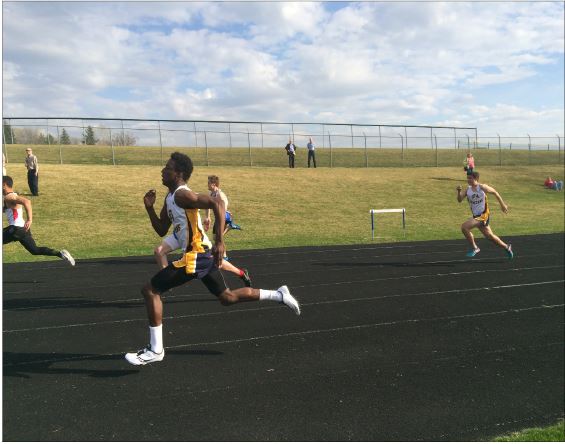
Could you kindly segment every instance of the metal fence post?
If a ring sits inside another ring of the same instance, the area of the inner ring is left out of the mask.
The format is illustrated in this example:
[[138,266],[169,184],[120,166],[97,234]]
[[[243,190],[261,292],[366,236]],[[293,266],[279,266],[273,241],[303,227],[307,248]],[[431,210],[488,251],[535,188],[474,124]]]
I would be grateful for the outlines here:
[[501,145],[500,136],[497,132],[498,139],[499,153],[499,166],[502,166],[502,152]]
[[229,141],[230,149],[232,148],[232,144],[231,129],[231,123],[228,123],[228,129]]
[[[406,149],[408,149],[408,139],[407,132],[407,128],[405,125],[404,129],[405,135],[405,139],[406,139],[405,141]],[[403,158],[404,160],[404,157]]]
[[561,136],[557,135],[558,141],[558,159],[560,163],[561,160],[561,148],[560,137]]
[[248,143],[249,155],[249,166],[252,166],[252,160],[251,149],[250,140],[249,129],[247,132]]
[[121,145],[124,146],[125,146],[125,137],[124,124],[122,119],[121,121],[122,137]]
[[531,138],[529,134],[527,134],[528,138],[529,138],[528,149],[528,154],[529,152],[528,158],[528,162],[531,166]]
[[402,166],[404,166],[404,140],[402,134],[398,133],[401,139],[401,156]]
[[59,127],[57,124],[56,129],[57,127],[58,143],[59,147],[60,163],[61,164],[63,163],[62,158],[62,151],[60,137]]
[[330,152],[330,168],[334,167],[333,166],[333,156],[331,140],[331,135],[328,131],[329,146]]
[[6,143],[5,126],[5,122],[3,119],[2,132],[2,151],[5,157],[6,164],[7,163],[9,162],[8,157]]
[[260,123],[261,139],[261,146],[262,150],[264,148],[263,131],[263,127],[262,123]]
[[381,131],[381,127],[379,124],[378,128],[379,132],[379,148],[383,149],[382,148],[382,138]]
[[354,146],[354,142],[353,129],[353,125],[350,125],[351,140],[352,144],[351,142],[351,147],[353,150]]
[[48,145],[50,149],[50,145],[49,128],[49,119],[46,119],[46,137],[48,144]]
[[454,129],[454,149],[458,149],[459,146],[457,138],[457,132],[456,128],[452,128]]
[[369,165],[368,160],[367,141],[366,134],[363,132],[364,139],[365,155],[366,165],[366,167],[367,169]]
[[205,130],[204,132],[205,145],[206,155],[206,165],[209,166],[209,156],[208,149],[207,138],[207,134]]
[[162,137],[161,130],[160,121],[158,121],[159,143],[160,141],[160,164],[163,165],[163,150]]
[[438,136],[434,135],[435,141],[436,160],[436,167],[438,167],[439,166],[438,161],[438,150],[437,137]]
[[10,132],[11,140],[11,144],[14,144],[14,135],[13,128],[11,124],[11,120],[8,120],[8,124],[10,125]]
[[194,134],[195,140],[195,148],[198,149],[198,142],[197,135],[196,122],[193,121]]
[[116,165],[115,158],[115,152],[113,140],[112,134],[112,130],[113,129],[109,128],[110,140],[111,144],[112,156],[112,161],[114,166]]

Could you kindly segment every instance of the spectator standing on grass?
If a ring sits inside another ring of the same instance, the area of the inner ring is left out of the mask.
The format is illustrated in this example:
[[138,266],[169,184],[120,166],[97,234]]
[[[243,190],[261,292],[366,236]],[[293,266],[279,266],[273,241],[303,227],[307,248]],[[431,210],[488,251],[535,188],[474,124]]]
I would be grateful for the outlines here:
[[[17,241],[21,243],[27,251],[33,255],[56,256],[67,261],[73,266],[75,265],[75,260],[67,250],[63,250],[57,251],[47,247],[38,247],[36,244],[31,232],[32,218],[32,210],[31,201],[19,195],[13,191],[13,179],[9,176],[3,176],[2,186],[3,200],[3,209],[8,221],[8,226],[3,229],[3,245]],[[23,208],[25,208],[27,219],[23,218]]]
[[33,196],[38,196],[38,174],[39,170],[37,157],[32,153],[32,147],[27,147],[26,152],[25,165],[27,169],[27,175],[28,185]]
[[[187,220],[187,240],[185,253],[181,259],[170,264],[153,276],[151,280],[143,286],[142,290],[149,322],[149,344],[138,352],[128,353],[124,357],[131,365],[143,365],[164,360],[165,351],[163,341],[163,303],[160,294],[196,279],[200,279],[210,292],[215,295],[224,306],[249,301],[272,300],[288,306],[296,315],[300,315],[300,307],[298,302],[290,293],[287,287],[283,286],[276,290],[266,290],[247,287],[232,290],[228,288],[219,269],[224,255],[224,244],[223,240],[225,208],[222,200],[205,194],[199,194],[190,190],[187,183],[193,171],[192,159],[185,155],[177,152],[172,154],[162,171],[162,182],[174,196],[174,203],[186,212]],[[203,229],[198,209],[210,209],[214,212],[215,224],[215,246],[210,242]]]
[[311,160],[312,158],[314,168],[316,168],[315,150],[315,146],[313,142],[311,136],[307,145],[308,153],[308,168],[310,168]]
[[475,161],[473,156],[472,153],[467,153],[467,157],[466,155],[464,170],[468,173],[466,174],[469,175],[474,171],[475,165]]
[[288,156],[289,168],[293,168],[295,167],[295,163],[296,147],[291,139],[289,139],[289,141],[285,148],[286,151]]
[[[175,196],[178,191],[183,190],[190,190],[185,182],[173,191],[169,191],[167,195],[159,216],[155,213],[154,206],[156,199],[156,190],[149,190],[144,197],[144,204],[152,225],[157,234],[161,236],[165,236],[172,224],[173,230],[172,234],[163,239],[160,245],[155,248],[154,253],[157,263],[161,269],[167,268],[168,264],[167,253],[181,249],[186,252],[187,242],[187,229],[189,225],[187,217],[186,211],[178,206],[175,201]],[[224,258],[221,269],[234,273],[243,280],[244,284],[249,287],[251,286],[251,280],[247,269],[239,269],[229,262]]]
[[467,257],[473,257],[480,252],[471,230],[475,228],[479,229],[485,237],[498,246],[505,249],[508,258],[513,260],[512,246],[503,242],[500,238],[493,233],[490,226],[490,212],[488,202],[487,193],[494,195],[498,201],[502,210],[506,214],[508,211],[508,207],[504,202],[502,198],[496,190],[488,185],[479,183],[479,172],[473,171],[467,178],[468,187],[464,193],[461,186],[457,186],[457,198],[458,202],[462,202],[465,197],[468,201],[472,212],[472,217],[462,224],[461,229],[471,247],[467,254]]

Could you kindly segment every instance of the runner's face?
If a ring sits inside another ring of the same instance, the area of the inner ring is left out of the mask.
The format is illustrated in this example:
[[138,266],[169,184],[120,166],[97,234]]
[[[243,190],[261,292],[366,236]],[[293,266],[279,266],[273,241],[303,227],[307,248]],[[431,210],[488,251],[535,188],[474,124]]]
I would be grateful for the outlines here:
[[474,186],[478,183],[475,178],[471,175],[468,175],[467,177],[467,181],[470,186]]
[[175,168],[175,164],[174,160],[170,159],[162,170],[162,184],[168,187],[174,185],[178,174],[176,172],[174,168]]

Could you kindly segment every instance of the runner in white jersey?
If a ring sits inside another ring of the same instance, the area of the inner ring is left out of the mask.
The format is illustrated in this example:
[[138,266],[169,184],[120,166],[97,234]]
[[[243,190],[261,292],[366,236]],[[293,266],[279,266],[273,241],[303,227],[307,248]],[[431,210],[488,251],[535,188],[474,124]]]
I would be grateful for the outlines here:
[[[68,261],[71,265],[75,266],[75,260],[67,250],[62,250],[58,251],[47,247],[38,247],[31,233],[32,217],[33,213],[31,203],[28,199],[20,196],[13,190],[13,179],[9,176],[3,176],[2,184],[3,202],[3,209],[8,221],[8,226],[3,229],[3,244],[6,244],[17,241],[28,251],[33,255],[55,256]],[[23,217],[24,207],[27,216],[27,220]]]
[[[166,235],[171,225],[173,226],[173,232],[169,236],[165,237],[159,246],[155,248],[154,253],[157,263],[161,269],[168,267],[168,261],[167,254],[180,249],[185,252],[187,245],[187,231],[188,223],[186,210],[178,206],[175,201],[175,195],[180,190],[184,190],[191,191],[187,185],[181,185],[173,192],[169,192],[165,199],[165,203],[161,211],[160,217],[155,219],[150,217],[154,229],[161,236]],[[224,258],[220,269],[231,272],[241,278],[246,287],[251,287],[252,283],[249,274],[248,270],[239,268],[230,263]],[[148,212],[152,209],[156,199],[156,190],[149,190],[144,197],[144,203]],[[198,228],[202,233],[203,238],[202,243],[210,248],[211,244],[203,229],[200,216],[198,213]]]
[[[178,249],[186,250],[186,238],[187,222],[185,210],[177,206],[174,198],[177,191],[181,189],[189,190],[188,186],[182,184],[173,193],[169,192],[165,199],[165,204],[163,208],[166,213],[165,222],[167,219],[170,223],[166,228],[165,235],[172,223],[173,228],[172,234],[164,238],[160,245],[155,248],[154,252],[157,263],[161,268],[165,268],[168,264],[167,254]],[[160,230],[155,230],[161,235]],[[147,202],[145,204],[147,208]]]
[[[301,311],[299,303],[290,293],[287,286],[282,286],[275,290],[258,289],[247,287],[232,290],[228,288],[221,272],[218,267],[222,265],[224,253],[223,233],[225,208],[221,199],[213,198],[205,194],[198,194],[188,189],[179,189],[180,185],[185,185],[193,172],[193,164],[189,157],[181,153],[174,152],[162,170],[162,183],[175,195],[175,203],[185,210],[188,225],[186,249],[181,259],[170,264],[153,276],[151,280],[143,286],[142,291],[149,322],[149,344],[138,351],[126,354],[125,358],[131,365],[142,365],[162,361],[165,355],[163,339],[163,302],[160,294],[193,280],[201,280],[210,292],[216,296],[223,305],[229,305],[240,302],[269,300],[281,303],[290,308],[296,315],[300,315]],[[151,202],[155,202],[155,191],[152,190],[145,195],[144,201],[153,226],[157,231],[171,224],[164,207],[159,218]],[[199,209],[213,209],[216,229],[214,246],[210,248],[209,241],[202,230]]]
[[471,247],[467,254],[467,257],[473,257],[480,252],[471,230],[477,228],[482,232],[484,236],[496,245],[504,248],[509,259],[513,258],[512,246],[503,242],[500,238],[493,233],[490,226],[490,212],[487,193],[495,196],[499,203],[501,208],[504,213],[508,213],[508,207],[504,202],[499,193],[493,188],[488,185],[479,183],[479,172],[474,171],[467,176],[468,187],[464,193],[461,186],[457,186],[457,198],[458,202],[462,202],[465,198],[468,200],[473,217],[469,219],[462,224],[461,229]]

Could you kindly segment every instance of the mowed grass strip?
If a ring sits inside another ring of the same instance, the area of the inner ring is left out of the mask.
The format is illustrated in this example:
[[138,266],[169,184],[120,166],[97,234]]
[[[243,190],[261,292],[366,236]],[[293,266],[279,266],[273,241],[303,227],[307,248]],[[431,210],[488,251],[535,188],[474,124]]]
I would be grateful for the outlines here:
[[[165,162],[170,152],[177,150],[190,156],[196,166],[228,166],[283,167],[288,165],[288,158],[283,147],[246,148],[236,147],[232,148],[216,147],[207,149],[203,147],[156,147],[138,146],[68,145],[36,145],[11,144],[5,145],[10,163],[20,163],[25,155],[25,148],[30,145],[41,162],[47,164],[149,165],[161,165]],[[466,149],[450,149],[410,148],[406,149],[394,148],[333,148],[317,146],[316,151],[317,166],[322,167],[429,167],[456,166],[462,168],[467,153]],[[550,150],[536,149],[532,150],[488,149],[481,148],[472,151],[479,166],[521,166],[563,164],[563,151],[555,149]],[[307,148],[299,145],[295,164],[297,168],[307,168]]]
[[492,441],[499,442],[565,442],[565,424],[563,420],[560,420],[557,424],[545,427],[528,428],[521,431],[502,436],[497,437]]
[[[241,167],[209,167],[197,166],[188,185],[197,192],[207,192],[207,175],[219,174],[222,189],[227,193],[235,221],[243,227],[243,231],[232,231],[226,237],[227,250],[299,246],[354,244],[377,242],[460,239],[462,252],[467,247],[460,231],[460,224],[470,216],[468,203],[457,203],[455,186],[466,186],[466,177],[461,168],[331,168],[304,169]],[[157,212],[161,209],[167,190],[161,183],[161,166],[63,165],[40,163],[39,197],[30,197],[24,164],[8,164],[8,174],[15,179],[15,190],[32,200],[34,213],[32,231],[38,244],[58,249],[67,248],[77,259],[115,256],[150,255],[160,239],[152,228],[143,205],[143,195],[149,188],[157,189]],[[490,197],[492,227],[503,239],[513,235],[560,232],[564,230],[563,193],[547,190],[542,185],[546,176],[563,178],[563,166],[480,167],[481,181],[496,187],[510,207],[510,214],[504,215],[495,199]],[[371,240],[369,209],[406,207],[407,213],[406,234],[402,231],[400,214],[377,215],[376,240]],[[3,247],[3,262],[49,260],[43,257],[33,257],[16,242]]]

